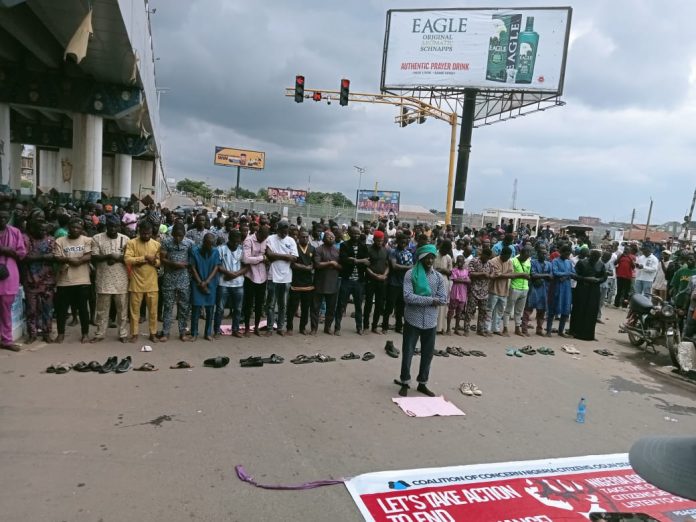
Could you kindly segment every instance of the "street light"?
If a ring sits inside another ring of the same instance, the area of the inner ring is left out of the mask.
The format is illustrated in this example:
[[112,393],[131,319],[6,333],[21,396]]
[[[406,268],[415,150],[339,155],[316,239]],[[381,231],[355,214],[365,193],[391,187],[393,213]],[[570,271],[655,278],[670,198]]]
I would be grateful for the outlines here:
[[356,200],[355,219],[356,223],[358,220],[358,215],[359,195],[361,187],[361,182],[362,176],[366,169],[362,167],[356,166],[353,167],[358,171],[359,175],[359,181],[358,188],[356,196]]

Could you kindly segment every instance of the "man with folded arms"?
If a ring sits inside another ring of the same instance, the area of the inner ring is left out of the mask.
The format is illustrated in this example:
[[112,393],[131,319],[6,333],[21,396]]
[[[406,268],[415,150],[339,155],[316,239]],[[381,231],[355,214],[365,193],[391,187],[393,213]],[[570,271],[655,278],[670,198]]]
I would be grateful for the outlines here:
[[402,361],[400,379],[393,381],[400,386],[399,395],[407,396],[411,381],[410,368],[416,345],[419,339],[421,344],[421,355],[417,391],[431,397],[436,395],[427,388],[430,368],[434,353],[438,312],[438,306],[447,302],[447,288],[444,277],[433,268],[437,249],[433,244],[427,244],[418,248],[416,252],[417,262],[413,268],[408,270],[404,277],[404,325],[402,345]]

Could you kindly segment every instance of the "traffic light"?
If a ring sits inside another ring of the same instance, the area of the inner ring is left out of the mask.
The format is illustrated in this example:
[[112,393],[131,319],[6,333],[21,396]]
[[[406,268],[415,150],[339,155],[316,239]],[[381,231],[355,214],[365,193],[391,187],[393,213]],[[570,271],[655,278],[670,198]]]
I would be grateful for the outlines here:
[[312,99],[317,102],[321,101],[322,97],[322,96],[321,92],[319,92],[315,91],[312,95]]
[[349,96],[350,80],[346,79],[342,79],[341,82],[340,93],[339,104],[342,106],[348,106]]
[[302,103],[304,98],[304,88],[305,78],[301,75],[297,75],[295,82],[295,93],[294,98],[296,103]]

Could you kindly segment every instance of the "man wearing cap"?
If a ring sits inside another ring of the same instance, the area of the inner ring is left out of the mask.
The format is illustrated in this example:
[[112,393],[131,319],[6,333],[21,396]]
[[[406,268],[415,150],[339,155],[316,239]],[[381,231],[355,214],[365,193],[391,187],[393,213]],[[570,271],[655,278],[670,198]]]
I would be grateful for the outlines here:
[[96,268],[95,286],[96,294],[96,316],[95,321],[97,328],[95,336],[90,343],[102,342],[104,338],[112,299],[115,305],[120,341],[125,342],[128,336],[127,324],[128,312],[128,274],[124,261],[125,248],[130,238],[118,232],[120,228],[120,218],[113,214],[106,214],[106,232],[97,234],[92,239],[92,255],[91,260]]
[[404,277],[403,291],[405,304],[404,315],[404,325],[402,347],[402,361],[400,379],[393,381],[400,386],[399,395],[406,396],[410,387],[411,377],[410,372],[411,361],[419,338],[421,345],[421,354],[417,391],[431,397],[436,395],[427,388],[430,367],[434,353],[438,312],[438,306],[447,302],[447,289],[444,278],[440,273],[433,269],[437,248],[431,244],[426,244],[418,248],[416,252],[417,262],[413,268],[408,270]]
[[366,332],[370,323],[370,315],[374,297],[374,306],[375,306],[371,330],[374,333],[379,333],[377,329],[379,324],[379,319],[383,315],[385,302],[387,280],[389,273],[388,258],[388,254],[387,250],[384,246],[385,233],[378,229],[373,235],[373,243],[367,248],[368,252],[369,265],[366,269],[366,287],[365,302],[363,318],[363,328]]

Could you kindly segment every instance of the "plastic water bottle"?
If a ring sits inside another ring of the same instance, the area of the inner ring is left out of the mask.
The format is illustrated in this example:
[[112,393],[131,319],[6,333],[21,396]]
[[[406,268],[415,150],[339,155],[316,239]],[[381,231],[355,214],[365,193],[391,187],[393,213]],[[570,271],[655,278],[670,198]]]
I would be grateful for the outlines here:
[[577,423],[585,423],[586,407],[587,409],[585,398],[581,398],[577,407],[576,420]]

